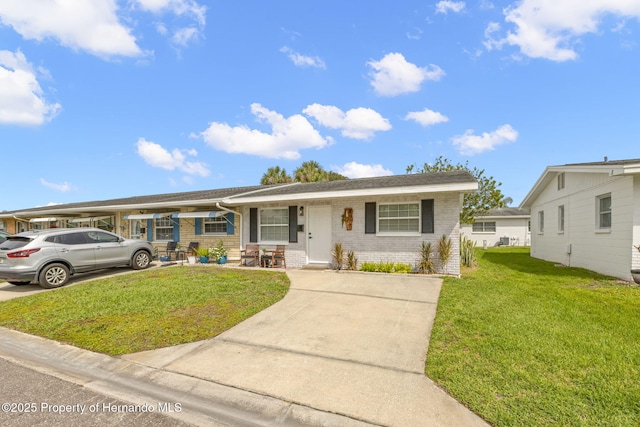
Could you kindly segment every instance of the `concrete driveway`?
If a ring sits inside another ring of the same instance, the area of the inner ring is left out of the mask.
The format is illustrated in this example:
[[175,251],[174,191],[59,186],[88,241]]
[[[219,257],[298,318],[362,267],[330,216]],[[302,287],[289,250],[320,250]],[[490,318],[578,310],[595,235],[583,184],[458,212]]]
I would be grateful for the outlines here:
[[323,271],[290,270],[291,289],[284,299],[213,339],[169,348],[127,355],[124,359],[161,370],[178,373],[269,396],[376,425],[403,426],[487,426],[482,420],[434,385],[423,373],[429,339],[441,285],[441,279],[412,275],[384,275]]

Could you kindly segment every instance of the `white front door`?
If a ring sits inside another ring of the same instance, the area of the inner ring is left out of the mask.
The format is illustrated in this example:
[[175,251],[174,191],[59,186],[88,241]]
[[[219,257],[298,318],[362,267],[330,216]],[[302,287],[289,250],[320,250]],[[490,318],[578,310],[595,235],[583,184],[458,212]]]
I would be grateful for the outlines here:
[[310,206],[307,210],[307,228],[308,250],[308,259],[309,263],[327,263],[331,262],[331,206]]

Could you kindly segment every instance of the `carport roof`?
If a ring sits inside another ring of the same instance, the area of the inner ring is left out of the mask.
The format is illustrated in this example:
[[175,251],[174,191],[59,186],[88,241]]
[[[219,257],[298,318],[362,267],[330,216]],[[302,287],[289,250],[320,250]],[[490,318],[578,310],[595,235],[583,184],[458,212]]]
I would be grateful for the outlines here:
[[74,203],[3,212],[0,212],[0,218],[11,218],[15,216],[33,217],[35,215],[64,215],[95,214],[143,209],[148,210],[160,210],[170,208],[183,208],[209,206],[218,203],[233,205],[270,201],[299,200],[370,195],[405,194],[452,191],[459,192],[471,192],[477,190],[477,181],[468,171],[452,171],[421,174],[413,174],[319,182],[251,186],[131,197],[106,200]]

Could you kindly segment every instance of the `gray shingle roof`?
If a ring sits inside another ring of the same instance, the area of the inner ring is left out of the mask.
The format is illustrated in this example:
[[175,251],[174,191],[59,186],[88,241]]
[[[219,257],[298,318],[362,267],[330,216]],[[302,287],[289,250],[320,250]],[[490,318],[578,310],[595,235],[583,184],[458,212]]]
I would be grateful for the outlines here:
[[578,163],[566,164],[561,166],[613,166],[611,165],[620,166],[632,164],[640,164],[640,159],[628,159],[626,160],[611,160],[595,162]]
[[384,189],[397,187],[432,186],[451,184],[477,183],[475,179],[468,171],[453,171],[422,174],[413,174],[309,183],[303,183],[250,186],[220,189],[138,196],[105,200],[72,203],[10,211],[0,212],[0,216],[5,216],[13,214],[49,214],[71,212],[81,210],[86,213],[99,212],[108,210],[129,209],[138,206],[148,208],[151,204],[161,210],[164,203],[166,207],[185,206],[196,206],[205,202],[213,203],[225,200],[233,201],[233,198],[257,196],[262,197],[316,193]]
[[503,208],[490,209],[484,217],[498,217],[519,216],[530,216],[529,210],[525,209],[521,209],[513,207],[507,207]]
[[433,173],[400,175],[332,181],[328,181],[308,183],[296,183],[287,185],[277,186],[256,193],[263,197],[273,196],[303,194],[329,192],[335,192],[359,190],[367,190],[400,187],[425,186],[464,183],[477,183],[475,179],[468,171],[454,171],[450,172],[437,172]]

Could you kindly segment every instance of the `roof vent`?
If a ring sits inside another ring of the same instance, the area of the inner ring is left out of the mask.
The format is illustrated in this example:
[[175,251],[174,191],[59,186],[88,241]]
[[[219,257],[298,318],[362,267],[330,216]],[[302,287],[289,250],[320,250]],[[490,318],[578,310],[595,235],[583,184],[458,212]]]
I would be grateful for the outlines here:
[[606,156],[604,156],[604,162],[608,162],[608,157]]

